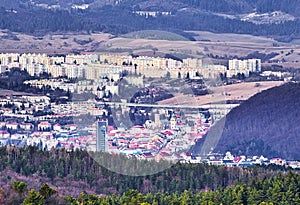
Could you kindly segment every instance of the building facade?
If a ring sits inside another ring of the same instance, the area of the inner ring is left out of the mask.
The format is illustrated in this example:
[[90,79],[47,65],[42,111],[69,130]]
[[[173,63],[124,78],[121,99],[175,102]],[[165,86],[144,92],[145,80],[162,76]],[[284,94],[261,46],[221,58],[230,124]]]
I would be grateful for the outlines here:
[[96,138],[97,136],[96,143],[96,151],[99,152],[106,152],[107,150],[107,139],[108,126],[108,122],[106,121],[97,121],[97,131]]
[[237,75],[238,73],[243,74],[247,77],[248,77],[250,72],[261,72],[261,59],[247,59],[243,60],[233,59],[234,60],[229,60],[229,64],[227,72],[227,77],[232,77],[233,75]]

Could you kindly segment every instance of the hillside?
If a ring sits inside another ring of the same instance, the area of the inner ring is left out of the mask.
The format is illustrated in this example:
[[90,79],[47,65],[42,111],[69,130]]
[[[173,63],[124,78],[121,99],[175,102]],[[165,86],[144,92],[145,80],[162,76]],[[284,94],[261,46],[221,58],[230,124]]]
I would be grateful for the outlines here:
[[300,157],[299,149],[300,129],[299,123],[300,117],[300,83],[289,83],[281,86],[275,87],[257,94],[233,110],[227,115],[226,119],[218,122],[208,133],[206,143],[204,140],[197,145],[194,149],[195,152],[199,153],[210,150],[211,147],[215,147],[214,152],[223,152],[230,151],[236,154],[251,155],[264,155],[270,157],[280,157],[288,159],[299,159]]
[[[106,32],[118,35],[141,30],[153,30],[176,31],[183,35],[182,31],[188,30],[199,31],[208,31],[218,33],[226,33],[249,34],[263,36],[270,36],[283,41],[289,41],[300,37],[300,22],[298,10],[300,6],[300,1],[296,0],[291,1],[267,0],[258,1],[242,0],[223,0],[213,1],[201,0],[197,1],[187,0],[177,0],[173,1],[167,0],[136,0],[132,1],[126,0],[118,1],[114,0],[106,1],[86,0],[82,1],[72,0],[61,1],[27,0],[19,0],[9,1],[5,0],[0,9],[0,29],[7,29],[17,32],[32,33],[39,35],[56,31],[87,31],[91,32],[96,31]],[[189,39],[193,39],[192,35]]]
[[[88,194],[107,195],[115,194],[121,195],[131,189],[135,189],[144,194],[151,193],[181,193],[188,190],[194,193],[203,191],[223,189],[241,183],[251,184],[252,179],[261,180],[265,177],[270,177],[275,176],[281,173],[286,175],[286,168],[272,165],[265,167],[256,166],[249,168],[236,167],[214,166],[203,164],[187,164],[178,163],[155,174],[138,176],[127,175],[123,172],[119,174],[108,170],[106,166],[93,157],[88,152],[77,150],[73,152],[68,152],[61,150],[42,151],[35,147],[27,147],[23,148],[11,147],[0,147],[0,204],[9,204],[3,203],[3,192],[6,194],[5,198],[15,200],[12,204],[21,204],[19,200],[24,198],[24,194],[16,196],[11,185],[16,180],[24,182],[28,185],[29,190],[32,189],[38,190],[40,186],[45,182],[56,189],[60,195],[69,195],[77,198],[83,190]],[[158,162],[152,161],[140,161],[133,158],[129,159],[124,156],[118,155],[111,155],[104,153],[98,153],[98,156],[112,165],[120,168],[120,170],[134,170],[138,171],[141,167],[148,167],[146,171],[153,168],[161,168],[166,162],[162,161]]]
[[26,183],[22,181],[13,181],[11,188],[6,192],[1,190],[0,197],[0,204],[57,204],[98,204],[102,205],[111,204],[122,204],[126,205],[137,204],[145,205],[156,204],[162,205],[179,204],[185,205],[186,204],[258,204],[262,205],[285,204],[299,204],[300,202],[299,194],[300,180],[299,174],[291,172],[289,172],[283,176],[279,174],[276,176],[265,178],[262,180],[258,177],[252,177],[250,185],[244,182],[215,191],[207,191],[193,192],[190,190],[185,190],[180,193],[169,193],[161,192],[143,194],[137,190],[129,190],[120,195],[99,196],[82,191],[78,197],[74,198],[70,196],[61,195],[60,191],[57,191],[55,187],[52,187],[45,183],[39,187],[38,191],[33,189],[29,190]]
[[229,14],[235,14],[250,13],[254,11],[261,12],[268,12],[279,11],[294,15],[299,16],[300,0],[287,0],[283,1],[277,0],[209,0],[211,1],[203,0],[155,0],[108,0],[104,1],[94,0],[66,0],[62,1],[52,0],[2,0],[2,6],[8,9],[24,8],[28,7],[65,9],[78,8],[85,8],[84,5],[96,8],[108,6],[113,6],[117,7],[120,6],[124,8],[131,8],[135,10],[156,11],[177,11],[181,9],[192,8],[196,11],[204,11],[217,12]]

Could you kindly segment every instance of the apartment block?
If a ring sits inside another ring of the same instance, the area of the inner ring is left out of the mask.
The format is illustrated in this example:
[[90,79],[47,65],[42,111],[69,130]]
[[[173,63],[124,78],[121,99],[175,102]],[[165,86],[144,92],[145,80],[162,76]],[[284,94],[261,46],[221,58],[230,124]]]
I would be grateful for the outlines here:
[[233,59],[234,60],[229,60],[229,64],[227,73],[227,77],[232,77],[233,75],[237,75],[238,73],[243,74],[247,77],[248,77],[250,72],[261,72],[261,59],[247,59],[243,60]]

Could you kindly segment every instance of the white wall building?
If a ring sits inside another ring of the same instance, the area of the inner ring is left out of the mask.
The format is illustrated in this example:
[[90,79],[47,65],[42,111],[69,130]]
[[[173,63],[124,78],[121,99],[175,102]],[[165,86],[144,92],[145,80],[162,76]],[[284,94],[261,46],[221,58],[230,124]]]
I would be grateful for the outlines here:
[[182,67],[183,66],[185,68],[196,68],[194,69],[202,67],[202,59],[186,58],[188,59],[183,59]]
[[234,60],[229,60],[229,64],[227,73],[227,77],[232,77],[233,75],[237,75],[238,73],[243,74],[247,77],[248,77],[250,72],[261,72],[261,59],[248,59],[244,60],[232,59]]
[[16,53],[1,53],[0,55],[0,59],[1,65],[8,66],[12,63],[20,61],[19,60],[20,54]]
[[94,54],[88,54],[84,55],[67,55],[65,61],[65,63],[70,64],[76,64],[80,65],[87,64],[95,63],[99,61],[98,55]]

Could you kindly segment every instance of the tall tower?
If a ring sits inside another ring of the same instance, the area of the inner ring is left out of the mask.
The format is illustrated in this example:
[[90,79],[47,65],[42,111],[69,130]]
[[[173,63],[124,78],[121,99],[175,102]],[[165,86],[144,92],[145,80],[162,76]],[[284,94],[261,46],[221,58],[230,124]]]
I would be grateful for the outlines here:
[[97,133],[96,138],[97,136],[96,143],[96,150],[97,152],[101,151],[103,152],[107,151],[107,138],[106,140],[108,129],[108,121],[99,121],[101,120],[97,121]]
[[177,121],[175,115],[173,114],[170,120],[170,127],[173,131],[174,130],[177,128]]

